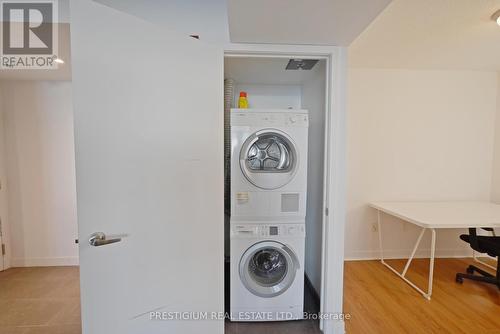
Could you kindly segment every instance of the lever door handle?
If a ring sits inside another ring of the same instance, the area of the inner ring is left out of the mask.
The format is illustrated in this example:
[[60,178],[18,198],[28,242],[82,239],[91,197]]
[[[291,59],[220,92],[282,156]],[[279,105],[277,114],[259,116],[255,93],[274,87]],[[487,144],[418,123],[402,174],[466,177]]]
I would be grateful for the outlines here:
[[119,242],[123,239],[119,238],[109,239],[106,239],[106,235],[102,232],[96,232],[91,235],[89,239],[89,244],[93,246],[101,246]]

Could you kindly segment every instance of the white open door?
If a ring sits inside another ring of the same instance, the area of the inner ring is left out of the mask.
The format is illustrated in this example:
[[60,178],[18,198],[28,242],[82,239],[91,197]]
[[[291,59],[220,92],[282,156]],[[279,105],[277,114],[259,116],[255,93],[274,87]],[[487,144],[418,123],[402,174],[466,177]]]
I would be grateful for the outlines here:
[[[163,320],[150,320],[150,312],[223,312],[223,51],[197,40],[166,31],[145,21],[88,0],[76,0],[71,3],[71,24],[79,235],[81,275],[82,320],[84,334],[223,333],[223,320],[189,320],[205,314],[162,313]],[[96,232],[103,232],[108,240],[121,237],[121,242],[107,244],[98,238],[91,246],[88,239]],[[167,320],[178,316],[183,316],[181,320]]]

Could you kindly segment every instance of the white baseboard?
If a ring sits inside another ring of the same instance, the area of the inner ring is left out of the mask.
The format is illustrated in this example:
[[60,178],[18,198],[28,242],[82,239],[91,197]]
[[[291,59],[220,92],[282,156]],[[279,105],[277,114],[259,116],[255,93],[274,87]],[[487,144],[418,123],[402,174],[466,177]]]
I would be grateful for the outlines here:
[[[380,254],[379,250],[361,250],[359,251],[352,251],[345,254],[345,261],[372,260],[376,260],[380,259]],[[442,249],[436,249],[436,258],[449,258],[472,257],[472,251],[466,248],[450,249]],[[389,259],[404,259],[408,258],[411,253],[412,249],[389,249],[384,251],[384,258]],[[415,258],[430,258],[430,249],[421,249],[416,252]]]
[[79,261],[78,257],[55,257],[53,258],[15,258],[11,259],[10,267],[35,267],[56,266],[79,266]]

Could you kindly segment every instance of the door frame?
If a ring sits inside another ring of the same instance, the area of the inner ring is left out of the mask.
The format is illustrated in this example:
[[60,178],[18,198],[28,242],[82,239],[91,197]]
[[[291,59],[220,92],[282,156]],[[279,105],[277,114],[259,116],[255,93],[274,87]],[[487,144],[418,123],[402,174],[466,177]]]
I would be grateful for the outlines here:
[[[11,267],[11,255],[10,251],[11,247],[10,227],[9,223],[10,223],[8,212],[8,199],[7,174],[6,170],[7,164],[7,157],[5,143],[5,137],[0,138],[0,271],[6,270]],[[4,114],[0,112],[0,130],[5,134],[5,125]],[[2,254],[2,243],[4,246],[5,254]]]
[[343,313],[343,280],[344,258],[344,237],[346,210],[346,159],[345,155],[346,147],[346,127],[347,55],[347,48],[343,47],[298,45],[242,44],[230,43],[224,47],[224,56],[235,57],[244,57],[303,58],[326,59],[326,65],[325,134],[324,184],[323,214],[321,284],[320,298],[321,300],[320,311],[326,318],[320,320],[320,327],[325,334],[345,333],[345,326],[343,317],[339,316]]
[[0,216],[0,272],[6,269],[5,266],[5,256],[3,252],[6,246],[5,245],[3,239],[2,222]]

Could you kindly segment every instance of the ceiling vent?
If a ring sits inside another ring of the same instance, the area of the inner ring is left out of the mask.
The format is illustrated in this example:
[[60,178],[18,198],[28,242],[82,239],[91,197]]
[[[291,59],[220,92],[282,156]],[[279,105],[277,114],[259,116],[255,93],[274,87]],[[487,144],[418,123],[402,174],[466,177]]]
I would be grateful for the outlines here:
[[315,66],[318,61],[317,59],[290,59],[286,67],[286,70],[310,70]]

